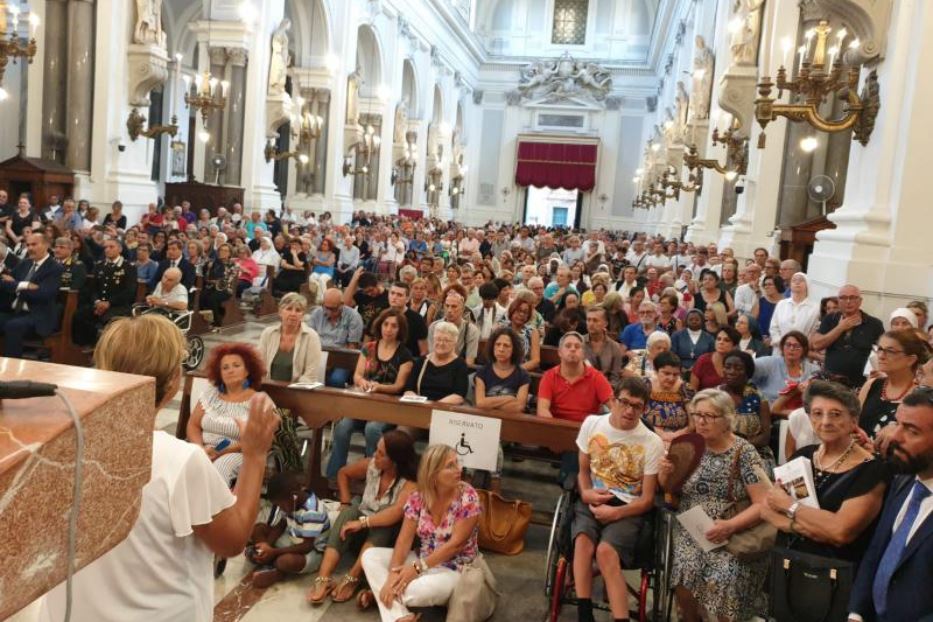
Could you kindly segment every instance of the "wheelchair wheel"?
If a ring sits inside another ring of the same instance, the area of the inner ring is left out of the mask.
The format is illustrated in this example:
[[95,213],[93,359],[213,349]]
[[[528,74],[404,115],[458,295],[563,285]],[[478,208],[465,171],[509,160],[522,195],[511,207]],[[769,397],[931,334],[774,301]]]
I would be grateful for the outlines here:
[[562,532],[571,528],[569,523],[572,498],[570,493],[564,491],[559,498],[556,505],[547,547],[546,564],[546,575],[545,594],[547,598],[551,598],[558,561],[562,554],[566,554],[568,551],[562,550],[566,536]]
[[200,365],[204,357],[205,350],[204,343],[201,337],[197,336],[187,335],[188,354],[187,358],[183,361],[183,368],[187,371],[191,371],[197,369]]
[[[641,578],[638,602],[638,620],[641,622],[647,622],[648,618],[647,605],[647,600],[648,594],[651,584],[652,573],[644,570],[641,573]],[[657,597],[657,593],[655,591],[655,597]]]
[[548,622],[557,622],[559,618],[567,587],[569,567],[570,563],[568,559],[560,554],[554,570],[554,582],[552,586],[549,601],[549,605]]

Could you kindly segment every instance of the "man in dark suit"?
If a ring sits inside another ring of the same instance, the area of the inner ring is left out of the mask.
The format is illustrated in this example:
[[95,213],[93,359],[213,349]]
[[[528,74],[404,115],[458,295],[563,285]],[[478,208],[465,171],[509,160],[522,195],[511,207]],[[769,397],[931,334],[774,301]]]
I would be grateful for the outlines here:
[[903,474],[895,478],[887,497],[871,543],[862,560],[849,603],[849,621],[872,622],[933,621],[933,534],[933,388],[920,387],[904,398],[896,413],[897,424],[888,446],[887,457],[896,470]]
[[129,316],[136,296],[137,281],[135,266],[122,256],[122,244],[115,239],[104,240],[104,258],[95,264],[93,284],[89,289],[89,302],[76,311],[73,322],[73,341],[79,345],[95,345],[97,337],[97,331],[113,318],[119,316]]
[[0,311],[0,330],[4,334],[3,355],[10,357],[22,357],[24,340],[34,335],[45,337],[55,331],[59,323],[57,300],[62,268],[49,254],[49,244],[44,233],[33,233],[27,238],[28,258],[20,263],[9,273],[4,273],[0,279],[0,288],[13,297],[10,307]]
[[196,271],[193,265],[182,256],[183,247],[181,242],[173,239],[167,243],[165,252],[166,258],[160,261],[158,270],[155,277],[154,283],[158,283],[167,268],[174,267],[178,268],[182,273],[182,278],[181,283],[189,290],[195,285]]

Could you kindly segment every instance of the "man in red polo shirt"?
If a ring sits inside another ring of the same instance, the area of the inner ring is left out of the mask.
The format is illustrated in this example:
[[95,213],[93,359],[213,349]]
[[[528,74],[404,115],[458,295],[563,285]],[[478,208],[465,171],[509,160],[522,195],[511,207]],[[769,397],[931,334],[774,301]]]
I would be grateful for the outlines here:
[[613,396],[612,387],[604,375],[585,363],[583,338],[578,332],[567,332],[559,341],[559,351],[560,365],[545,372],[539,384],[537,407],[537,415],[541,417],[558,418],[582,422],[587,416],[599,413],[602,406],[607,405]]

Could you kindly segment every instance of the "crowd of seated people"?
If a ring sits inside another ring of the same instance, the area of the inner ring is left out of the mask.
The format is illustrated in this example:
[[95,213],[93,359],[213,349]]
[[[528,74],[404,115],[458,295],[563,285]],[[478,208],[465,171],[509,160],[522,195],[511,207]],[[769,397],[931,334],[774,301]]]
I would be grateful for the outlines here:
[[[574,541],[581,559],[594,556],[605,580],[614,618],[628,615],[624,592],[613,569],[625,567],[636,519],[669,470],[662,448],[688,431],[703,437],[707,453],[682,492],[682,505],[702,504],[711,516],[724,516],[726,499],[749,501],[749,510],[717,521],[707,537],[712,543],[766,519],[789,548],[856,562],[875,554],[877,563],[860,574],[852,611],[867,618],[902,606],[861,574],[886,571],[886,543],[874,525],[885,524],[897,535],[898,516],[887,523],[885,489],[895,490],[889,462],[927,475],[930,448],[915,438],[927,429],[900,416],[929,408],[931,329],[923,300],[892,313],[888,326],[863,310],[860,288],[846,283],[835,298],[812,299],[806,275],[795,260],[779,261],[758,248],[751,259],[735,259],[731,250],[620,232],[594,231],[583,242],[574,233],[495,223],[471,229],[456,223],[356,213],[349,224],[338,224],[327,215],[151,207],[139,223],[130,223],[115,204],[102,225],[72,201],[37,211],[26,198],[0,206],[5,269],[0,283],[0,328],[5,356],[22,356],[25,343],[61,328],[61,288],[81,288],[80,302],[71,322],[76,345],[92,346],[115,319],[130,315],[134,302],[167,311],[190,308],[196,295],[217,324],[223,320],[224,302],[265,287],[278,297],[280,322],[266,328],[257,343],[216,346],[206,366],[211,388],[199,395],[187,426],[187,440],[201,446],[223,481],[236,483],[243,466],[242,440],[253,398],[263,381],[314,382],[365,392],[582,422],[578,451],[561,456],[562,474],[581,473],[577,485],[586,510],[577,512]],[[348,480],[364,482],[367,492],[335,525],[312,521],[318,500],[286,476],[273,487],[282,523],[254,531],[252,557],[264,585],[286,576],[320,571],[307,596],[311,603],[351,600],[366,578],[360,603],[377,605],[385,620],[410,616],[407,607],[447,602],[453,588],[448,571],[460,570],[475,550],[476,495],[459,477],[455,456],[438,448],[415,474],[407,439],[421,435],[408,427],[344,418],[337,420],[326,475],[349,503]],[[697,619],[703,609],[721,619],[740,619],[760,605],[751,597],[765,587],[762,562],[730,558],[727,550],[704,551],[675,529],[677,602],[685,619]],[[594,430],[651,454],[623,500],[626,511],[597,509],[611,500],[592,481],[606,478],[605,456],[592,456]],[[808,456],[827,497],[818,510],[792,508],[778,488],[769,489],[764,477],[785,458]],[[276,435],[271,450],[286,473],[301,468],[293,431]],[[581,620],[587,616],[591,580],[582,561],[576,571]],[[323,365],[323,350],[341,348],[357,351],[354,366]],[[366,551],[343,578],[334,579],[337,559],[361,547]],[[447,533],[424,518],[440,508],[461,520]],[[365,461],[347,464],[354,432],[362,432]],[[784,418],[789,422],[784,454],[774,432]],[[724,462],[736,460],[741,487],[730,480]],[[303,284],[317,280],[318,297],[303,294]],[[416,534],[423,544],[419,554],[409,553]],[[387,535],[400,528],[394,550]],[[282,412],[282,429],[296,423]]]

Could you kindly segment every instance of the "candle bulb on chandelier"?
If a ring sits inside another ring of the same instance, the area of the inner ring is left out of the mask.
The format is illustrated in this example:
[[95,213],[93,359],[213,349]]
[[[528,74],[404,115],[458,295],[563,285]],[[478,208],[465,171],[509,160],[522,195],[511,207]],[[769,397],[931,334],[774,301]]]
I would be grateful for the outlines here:
[[810,28],[812,29],[807,30],[805,34],[806,43],[805,48],[805,56],[810,56],[810,47],[813,39],[816,33],[816,29]]
[[39,16],[32,12],[29,16],[31,38],[35,39],[38,28],[40,24],[40,20]]
[[807,45],[802,45],[797,50],[799,55],[798,72],[799,73],[802,71],[807,49]]
[[789,36],[782,39],[782,48],[783,54],[782,67],[787,67],[788,56],[790,51],[793,47],[793,43]]
[[832,67],[839,52],[839,47],[834,47],[829,50],[829,66]]

